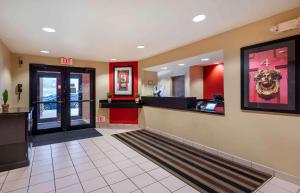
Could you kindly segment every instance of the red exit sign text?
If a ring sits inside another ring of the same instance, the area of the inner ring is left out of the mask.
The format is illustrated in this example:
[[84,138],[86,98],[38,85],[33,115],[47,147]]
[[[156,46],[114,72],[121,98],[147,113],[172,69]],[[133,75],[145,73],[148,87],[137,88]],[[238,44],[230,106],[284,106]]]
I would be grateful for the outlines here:
[[72,65],[72,58],[69,58],[63,57],[61,58],[60,59],[60,64],[68,65]]

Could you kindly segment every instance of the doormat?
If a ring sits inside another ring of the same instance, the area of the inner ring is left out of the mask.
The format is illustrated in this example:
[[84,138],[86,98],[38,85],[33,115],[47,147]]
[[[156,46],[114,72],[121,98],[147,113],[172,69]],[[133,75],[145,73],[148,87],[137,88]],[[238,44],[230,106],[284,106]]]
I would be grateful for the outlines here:
[[87,129],[83,129],[68,131],[45,134],[33,136],[32,143],[33,143],[33,147],[46,145],[65,142],[76,140],[84,139],[89,138],[102,136],[102,134],[97,131],[97,130],[93,128],[89,128]]

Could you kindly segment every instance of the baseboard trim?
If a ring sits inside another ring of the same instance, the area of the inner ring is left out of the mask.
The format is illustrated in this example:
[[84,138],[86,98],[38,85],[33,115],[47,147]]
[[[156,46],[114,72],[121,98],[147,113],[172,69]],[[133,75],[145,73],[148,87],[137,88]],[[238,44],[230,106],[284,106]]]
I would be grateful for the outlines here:
[[25,161],[16,162],[8,164],[2,165],[0,167],[0,172],[7,171],[14,169],[20,168],[22,167],[29,166],[29,162],[30,164],[29,160],[23,160]]
[[278,170],[276,170],[267,166],[248,160],[242,158],[238,156],[230,154],[226,152],[221,151],[217,149],[206,146],[186,139],[176,136],[166,132],[161,131],[157,129],[146,127],[147,130],[154,132],[163,136],[168,137],[177,141],[181,143],[186,144],[210,153],[214,154],[218,156],[241,164],[250,167],[259,171],[267,173],[272,175],[273,176],[283,180],[288,181],[295,184],[300,185],[300,178]]

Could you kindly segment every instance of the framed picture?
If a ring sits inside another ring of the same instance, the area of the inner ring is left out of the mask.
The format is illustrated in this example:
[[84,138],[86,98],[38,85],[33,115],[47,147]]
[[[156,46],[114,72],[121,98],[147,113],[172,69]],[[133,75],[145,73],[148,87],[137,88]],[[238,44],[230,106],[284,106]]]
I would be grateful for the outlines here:
[[241,108],[247,110],[253,110],[277,112],[288,113],[300,113],[300,87],[300,60],[299,56],[300,48],[300,35],[264,43],[241,48]]
[[132,71],[132,67],[128,66],[130,67],[115,67],[114,70],[114,95],[118,95],[120,96],[124,95],[128,96],[129,95],[133,95],[133,80]]

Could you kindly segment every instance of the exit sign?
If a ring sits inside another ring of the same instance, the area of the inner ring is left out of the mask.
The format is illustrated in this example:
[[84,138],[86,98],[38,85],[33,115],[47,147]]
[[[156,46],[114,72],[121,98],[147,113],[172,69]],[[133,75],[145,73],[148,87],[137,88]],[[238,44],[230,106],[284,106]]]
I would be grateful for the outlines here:
[[69,58],[63,57],[61,58],[60,59],[60,64],[68,65],[72,65],[72,58]]

